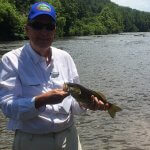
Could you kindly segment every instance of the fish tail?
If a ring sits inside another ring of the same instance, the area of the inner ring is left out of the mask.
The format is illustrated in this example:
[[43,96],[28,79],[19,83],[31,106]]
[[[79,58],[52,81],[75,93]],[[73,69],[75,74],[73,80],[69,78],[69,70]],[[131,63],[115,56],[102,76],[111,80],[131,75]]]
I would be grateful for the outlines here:
[[111,104],[110,109],[109,107],[108,112],[112,118],[114,118],[116,113],[117,112],[122,111],[122,109],[114,104]]

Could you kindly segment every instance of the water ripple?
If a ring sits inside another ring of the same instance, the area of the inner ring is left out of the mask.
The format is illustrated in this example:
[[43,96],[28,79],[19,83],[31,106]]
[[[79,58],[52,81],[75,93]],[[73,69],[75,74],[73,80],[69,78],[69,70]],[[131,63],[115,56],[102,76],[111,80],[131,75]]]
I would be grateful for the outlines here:
[[[110,102],[115,103],[123,108],[123,112],[117,113],[116,118],[112,119],[107,112],[97,111],[88,111],[86,115],[79,116],[75,116],[75,120],[82,145],[84,150],[150,150],[149,140],[150,141],[150,104],[150,58],[150,43],[149,41],[150,33],[128,33],[125,34],[97,36],[77,37],[70,39],[58,40],[54,42],[54,46],[60,47],[69,52],[74,59],[77,66],[80,77],[81,83],[87,87],[104,93]],[[0,149],[11,149],[13,133],[9,133],[6,129],[6,119],[0,113],[0,138]],[[0,49],[6,50],[19,45],[11,44],[0,45]]]

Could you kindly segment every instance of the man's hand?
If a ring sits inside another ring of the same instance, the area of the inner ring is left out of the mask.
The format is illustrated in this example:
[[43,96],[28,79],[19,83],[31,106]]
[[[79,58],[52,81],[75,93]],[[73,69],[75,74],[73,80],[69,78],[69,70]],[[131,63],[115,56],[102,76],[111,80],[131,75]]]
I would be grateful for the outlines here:
[[38,108],[44,105],[49,104],[56,104],[62,102],[64,98],[68,96],[69,94],[69,93],[64,91],[61,89],[56,89],[49,91],[40,95],[35,97],[35,107]]
[[82,106],[80,107],[84,107],[88,109],[96,111],[94,110],[105,110],[103,111],[108,110],[109,106],[109,104],[108,103],[104,104],[103,102],[93,95],[91,97],[91,104],[85,105],[87,104],[81,104],[83,103],[79,104]]

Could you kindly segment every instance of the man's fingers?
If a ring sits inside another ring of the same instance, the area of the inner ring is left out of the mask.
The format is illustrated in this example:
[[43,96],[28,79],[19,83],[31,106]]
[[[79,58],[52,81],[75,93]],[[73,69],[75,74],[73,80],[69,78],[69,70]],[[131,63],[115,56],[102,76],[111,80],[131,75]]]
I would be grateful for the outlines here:
[[69,94],[69,93],[61,89],[57,89],[53,90],[56,91],[54,93],[64,96],[68,96]]
[[105,105],[105,109],[108,110],[110,106],[109,103],[106,103]]
[[98,110],[101,105],[102,105],[101,102],[99,102],[98,98],[93,95],[91,97],[92,103],[90,107],[92,110]]
[[100,100],[98,102],[98,106],[100,110],[105,110],[105,106],[103,102]]
[[104,104],[104,102],[93,95],[91,97],[91,104],[88,104],[87,107],[88,108],[92,110],[108,110],[109,106],[109,103]]
[[91,96],[92,102],[93,108],[92,106],[93,110],[99,110],[97,109],[102,110],[107,110],[109,108],[109,104],[108,103],[104,104],[104,102],[100,100],[96,97],[93,95]]

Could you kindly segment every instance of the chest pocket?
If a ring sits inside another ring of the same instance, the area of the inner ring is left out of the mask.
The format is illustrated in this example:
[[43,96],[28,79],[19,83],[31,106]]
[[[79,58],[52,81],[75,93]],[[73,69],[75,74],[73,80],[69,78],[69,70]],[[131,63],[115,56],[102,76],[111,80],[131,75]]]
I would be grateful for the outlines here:
[[61,70],[60,68],[59,71],[56,71],[56,70],[51,73],[51,75],[50,80],[53,86],[53,88],[63,88],[63,84],[67,82],[69,82],[67,73],[66,72]]
[[43,80],[40,74],[41,73],[38,73],[37,69],[33,67],[31,70],[32,65],[31,67],[31,65],[27,67],[22,67],[18,69],[18,73],[22,86],[22,96],[28,97],[32,97],[37,95],[43,92],[44,88]]
[[52,84],[54,89],[58,88],[58,89],[63,87],[63,85],[65,81],[63,75],[64,77],[64,73],[62,72],[61,71],[60,66],[59,66],[55,64],[54,65],[55,67],[53,69],[50,76],[50,81]]
[[44,85],[43,83],[38,81],[34,79],[32,81],[30,80],[26,80],[26,82],[24,81],[22,85],[22,96],[29,97],[33,97],[38,95],[46,91],[45,83]]

